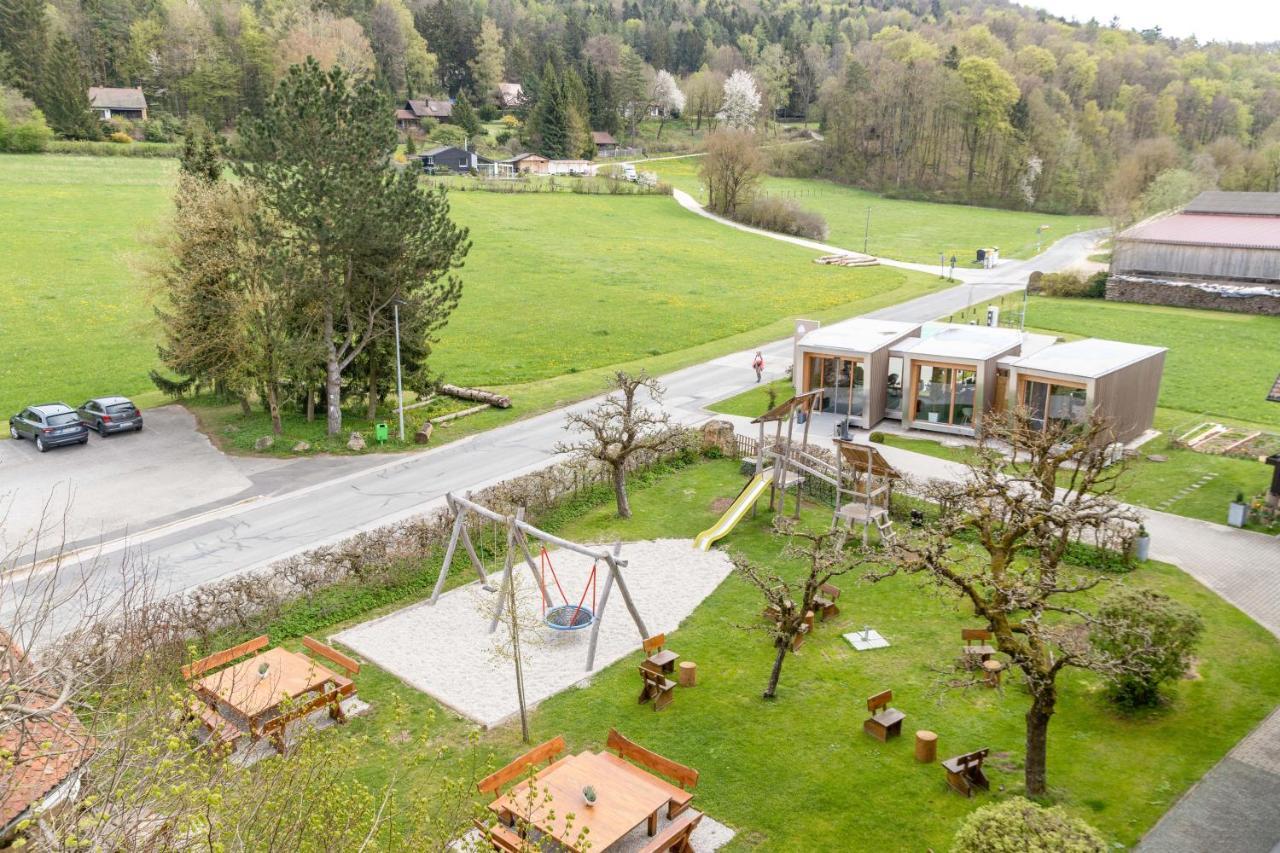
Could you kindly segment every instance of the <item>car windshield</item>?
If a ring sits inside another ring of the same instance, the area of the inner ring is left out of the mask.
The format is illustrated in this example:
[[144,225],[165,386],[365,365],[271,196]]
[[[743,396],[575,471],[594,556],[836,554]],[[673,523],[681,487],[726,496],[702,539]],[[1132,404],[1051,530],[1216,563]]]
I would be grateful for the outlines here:
[[112,414],[132,414],[134,410],[134,406],[130,403],[120,403],[109,405],[106,410]]
[[47,423],[51,426],[63,426],[78,423],[78,416],[74,413],[61,413],[48,416]]

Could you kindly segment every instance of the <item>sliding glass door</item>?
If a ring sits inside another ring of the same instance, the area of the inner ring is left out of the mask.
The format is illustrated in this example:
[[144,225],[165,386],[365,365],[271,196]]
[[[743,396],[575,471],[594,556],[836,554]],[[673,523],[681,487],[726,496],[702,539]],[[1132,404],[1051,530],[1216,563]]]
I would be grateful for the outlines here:
[[1060,424],[1081,423],[1088,418],[1087,390],[1084,386],[1069,384],[1053,383],[1046,381],[1024,379],[1021,400],[1028,412],[1032,423],[1037,429],[1043,429],[1050,424]]
[[821,391],[821,396],[816,409],[827,413],[858,416],[864,414],[866,394],[865,371],[862,360],[842,357],[810,354],[807,360],[807,378],[806,391]]
[[916,364],[913,369],[915,394],[914,401],[914,422],[921,424],[935,424],[955,426],[972,426],[978,407],[976,371],[967,367],[925,364]]

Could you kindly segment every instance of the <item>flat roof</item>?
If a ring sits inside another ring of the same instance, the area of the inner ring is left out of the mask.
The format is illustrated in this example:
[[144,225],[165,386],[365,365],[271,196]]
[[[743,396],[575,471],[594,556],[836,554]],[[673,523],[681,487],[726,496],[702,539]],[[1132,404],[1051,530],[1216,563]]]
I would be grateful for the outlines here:
[[1183,208],[1186,213],[1280,216],[1280,192],[1260,192],[1218,191],[1203,191]]
[[826,350],[869,354],[892,345],[903,338],[916,332],[921,326],[914,323],[858,317],[815,329],[802,337],[799,342],[800,346]]
[[1090,338],[1071,342],[1055,344],[1014,362],[1016,369],[1090,378],[1098,378],[1166,351],[1163,347]]
[[1116,239],[1122,241],[1242,248],[1280,249],[1280,220],[1271,216],[1198,213],[1180,213],[1137,225],[1121,233]]
[[1023,337],[1022,332],[1012,329],[973,325],[949,324],[927,324],[923,327],[921,339],[904,344],[903,348],[914,358],[958,359],[979,361],[992,359],[1021,344]]

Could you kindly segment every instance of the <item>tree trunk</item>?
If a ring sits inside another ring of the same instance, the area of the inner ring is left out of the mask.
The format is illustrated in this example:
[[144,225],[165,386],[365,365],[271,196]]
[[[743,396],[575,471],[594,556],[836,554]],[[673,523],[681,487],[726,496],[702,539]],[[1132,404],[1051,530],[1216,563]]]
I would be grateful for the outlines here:
[[784,641],[777,641],[777,653],[772,668],[767,688],[763,694],[763,698],[767,699],[771,699],[775,698],[782,668],[789,645],[789,643]]
[[660,140],[662,131],[665,124],[665,111],[660,117],[660,122],[658,130],[654,140]]
[[376,359],[371,354],[368,379],[368,391],[367,420],[372,421],[376,420],[379,400],[377,388],[378,376]]
[[626,477],[623,465],[619,464],[613,467],[612,476],[618,513],[619,518],[630,518],[632,514],[629,504],[629,500],[626,488]]
[[325,384],[327,411],[327,434],[331,436],[339,435],[342,430],[341,391],[341,370],[334,340],[334,323],[331,311],[326,310],[324,321],[324,328],[326,352],[326,369]]
[[1046,793],[1047,743],[1048,728],[1056,703],[1056,689],[1050,685],[1032,698],[1033,702],[1026,714],[1026,743],[1025,786],[1027,795],[1031,797],[1042,796]]
[[273,382],[269,382],[266,389],[268,410],[270,415],[273,435],[281,435],[283,431],[282,426],[279,399],[279,389],[277,383]]
[[308,423],[314,422],[315,416],[316,391],[314,386],[308,381],[305,400],[305,416]]
[[252,414],[252,410],[250,402],[247,395],[243,394],[238,396],[242,415],[247,417]]

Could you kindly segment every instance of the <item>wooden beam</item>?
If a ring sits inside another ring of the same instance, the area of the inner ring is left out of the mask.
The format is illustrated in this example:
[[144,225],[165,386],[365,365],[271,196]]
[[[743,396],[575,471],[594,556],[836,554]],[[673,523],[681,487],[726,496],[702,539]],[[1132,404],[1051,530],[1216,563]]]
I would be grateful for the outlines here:
[[447,494],[446,498],[450,509],[455,513],[455,520],[439,575],[432,594],[429,604],[434,606],[443,590],[446,580],[456,549],[460,534],[465,525],[464,514],[466,510],[455,505],[453,498]]

